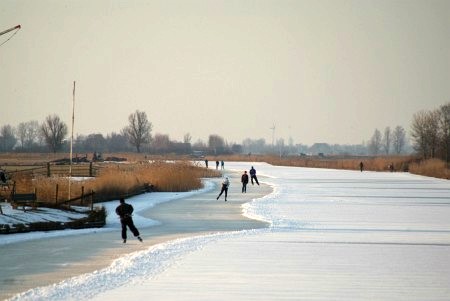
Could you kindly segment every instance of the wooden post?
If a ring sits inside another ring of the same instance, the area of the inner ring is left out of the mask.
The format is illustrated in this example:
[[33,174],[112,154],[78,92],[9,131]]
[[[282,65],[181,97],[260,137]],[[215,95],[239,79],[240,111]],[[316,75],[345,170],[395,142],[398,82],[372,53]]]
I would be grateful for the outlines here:
[[94,196],[94,192],[95,191],[91,190],[91,201],[90,199],[91,203],[91,211],[93,211],[93,207],[94,201],[93,202]]
[[35,198],[32,208],[35,209],[37,208],[37,189],[35,186],[34,190]]
[[93,164],[94,163],[90,162],[89,167],[89,176],[92,177],[93,177]]
[[81,189],[81,205],[83,205],[84,193],[84,186],[82,186]]
[[56,184],[56,189],[55,200],[56,206],[58,203],[58,198],[59,188],[59,184]]
[[47,162],[47,177],[50,177],[51,175],[50,162]]

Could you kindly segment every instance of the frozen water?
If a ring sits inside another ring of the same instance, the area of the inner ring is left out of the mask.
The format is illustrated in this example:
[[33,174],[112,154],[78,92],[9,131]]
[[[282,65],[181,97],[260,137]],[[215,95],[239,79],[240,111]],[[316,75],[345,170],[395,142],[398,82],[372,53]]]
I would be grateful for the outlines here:
[[[255,163],[260,181],[273,186],[275,192],[263,198],[251,201],[242,208],[245,215],[270,222],[268,229],[227,233],[183,239],[155,246],[149,249],[122,257],[106,269],[66,280],[53,286],[34,289],[17,296],[14,300],[73,300],[88,299],[101,300],[146,299],[169,300],[261,300],[422,300],[448,300],[450,293],[450,181],[400,173],[394,173],[279,167],[261,163]],[[227,163],[227,168],[239,171],[248,170],[251,163]],[[259,189],[254,185],[248,189]]]

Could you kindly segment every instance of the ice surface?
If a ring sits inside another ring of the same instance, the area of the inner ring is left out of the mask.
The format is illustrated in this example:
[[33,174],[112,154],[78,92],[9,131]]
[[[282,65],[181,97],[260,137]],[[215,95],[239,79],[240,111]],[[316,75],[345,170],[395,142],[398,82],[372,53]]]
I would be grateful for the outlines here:
[[[52,286],[34,289],[17,296],[14,300],[80,300],[84,299],[103,300],[232,300],[448,300],[450,293],[450,181],[400,173],[369,172],[283,167],[277,167],[262,163],[254,163],[260,180],[274,187],[274,193],[258,200],[252,200],[242,208],[245,215],[271,222],[270,228],[197,237],[173,241],[122,257],[106,269],[69,279]],[[227,168],[239,171],[248,170],[251,163],[226,163]]]

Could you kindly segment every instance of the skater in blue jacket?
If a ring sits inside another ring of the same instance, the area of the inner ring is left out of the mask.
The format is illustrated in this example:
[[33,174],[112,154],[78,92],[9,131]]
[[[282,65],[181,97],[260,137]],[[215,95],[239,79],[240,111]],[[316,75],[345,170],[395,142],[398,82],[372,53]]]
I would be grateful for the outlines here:
[[256,171],[253,166],[252,166],[250,170],[250,174],[251,180],[252,185],[254,185],[254,180],[258,186],[259,184],[258,180],[256,176]]

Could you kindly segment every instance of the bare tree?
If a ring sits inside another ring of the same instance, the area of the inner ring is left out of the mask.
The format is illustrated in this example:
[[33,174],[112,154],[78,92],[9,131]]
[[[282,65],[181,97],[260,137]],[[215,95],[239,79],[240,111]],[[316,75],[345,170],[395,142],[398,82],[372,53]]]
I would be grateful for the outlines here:
[[105,152],[107,149],[107,145],[106,140],[102,134],[98,133],[99,134],[90,134],[86,137],[85,138],[83,142],[83,148],[85,151],[94,152]]
[[253,140],[249,138],[247,138],[242,141],[243,146],[243,151],[249,154],[252,153],[262,153],[269,149],[272,153],[273,149],[272,145],[267,145],[265,139],[261,138],[262,139]]
[[50,150],[55,153],[62,148],[64,138],[65,138],[68,132],[67,125],[61,120],[59,116],[55,115],[49,115],[42,124],[40,129],[46,143]]
[[368,146],[369,150],[370,153],[374,155],[378,155],[380,151],[381,147],[381,138],[382,140],[381,132],[377,129],[375,129],[374,133],[372,136]]
[[0,151],[12,151],[17,142],[17,139],[15,135],[15,131],[13,127],[10,125],[5,125],[1,127],[0,132]]
[[169,150],[170,146],[170,140],[169,135],[165,134],[155,134],[152,141],[152,147],[155,152],[159,153],[164,152]]
[[440,134],[439,132],[440,139],[440,143],[439,143],[442,150],[442,155],[446,162],[450,162],[450,103],[447,104],[442,106],[441,105],[439,112],[439,124]]
[[411,135],[413,139],[414,145],[414,149],[420,153],[425,159],[430,157],[433,158],[435,157],[436,148],[438,143],[438,135],[439,115],[437,111],[420,111],[413,115],[413,120],[411,128]]
[[39,132],[39,125],[38,121],[27,121],[29,122],[24,122],[20,123],[17,127],[17,134],[20,145],[22,149],[31,149],[35,141],[36,143]]
[[399,126],[397,126],[394,130],[392,134],[393,137],[392,138],[393,147],[396,154],[400,154],[402,151],[405,145],[406,141],[406,133],[403,127]]
[[130,151],[130,145],[129,145],[127,137],[124,135],[113,132],[107,136],[106,140],[108,145],[108,150],[112,152],[129,151]]
[[218,135],[210,135],[208,141],[208,147],[212,150],[213,150],[216,155],[219,151],[219,154],[223,150],[225,146],[225,142],[224,138]]
[[191,143],[192,137],[190,134],[191,133],[186,133],[183,138],[183,142],[186,143]]
[[152,124],[148,120],[146,113],[138,110],[128,116],[129,125],[123,129],[123,133],[127,136],[129,143],[135,147],[138,153],[140,153],[142,145],[150,142],[151,136]]
[[31,120],[33,121],[26,122],[26,130],[25,147],[30,148],[34,145],[33,144],[38,142],[40,138],[39,122],[35,120]]
[[391,130],[389,126],[385,128],[384,134],[382,140],[382,146],[386,155],[388,155],[390,151],[391,145],[391,139],[392,141],[391,134]]
[[26,125],[26,123],[22,122],[20,123],[19,123],[16,130],[19,142],[20,142],[20,146],[23,150],[25,146],[26,134],[27,130]]

